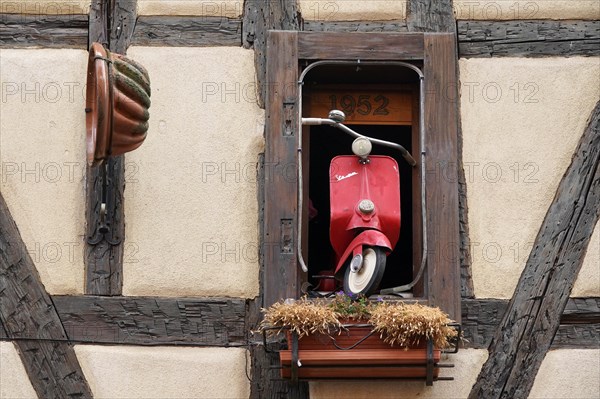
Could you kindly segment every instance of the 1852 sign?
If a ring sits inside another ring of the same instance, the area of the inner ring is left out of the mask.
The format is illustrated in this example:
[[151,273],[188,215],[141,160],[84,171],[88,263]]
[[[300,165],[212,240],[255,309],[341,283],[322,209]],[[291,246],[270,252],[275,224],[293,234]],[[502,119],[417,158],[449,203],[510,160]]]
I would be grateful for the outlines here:
[[346,124],[412,125],[412,92],[408,90],[400,90],[383,86],[359,86],[355,88],[333,86],[322,86],[317,89],[309,90],[308,99],[305,109],[304,115],[314,117],[326,117],[331,109],[342,110],[346,115]]

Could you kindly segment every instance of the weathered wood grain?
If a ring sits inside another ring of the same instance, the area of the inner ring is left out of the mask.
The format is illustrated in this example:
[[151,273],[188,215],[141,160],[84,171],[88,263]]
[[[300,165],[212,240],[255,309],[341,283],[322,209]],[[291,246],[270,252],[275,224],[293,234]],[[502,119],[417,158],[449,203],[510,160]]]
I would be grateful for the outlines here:
[[322,59],[352,59],[371,60],[375,59],[382,60],[412,60],[423,59],[424,49],[423,34],[417,33],[394,33],[388,32],[375,35],[371,33],[359,32],[344,33],[340,32],[328,32],[326,36],[323,32],[300,32],[298,39],[298,58],[307,60]]
[[122,54],[126,54],[127,49],[131,43],[131,41],[135,27],[137,16],[137,0],[109,0],[110,2],[111,9],[109,9],[110,17],[108,28],[109,38],[109,50]]
[[146,345],[183,345],[228,347],[246,345],[246,303],[244,299],[217,298],[196,299],[190,298],[127,297],[86,296],[52,296],[69,339],[74,342]]
[[266,88],[267,84],[266,65],[267,32],[270,30],[281,30],[296,31],[300,29],[300,22],[298,6],[296,0],[279,1],[263,0],[247,0],[244,4],[244,12],[242,20],[242,43],[245,48],[253,48],[254,52],[258,91],[258,101],[261,108],[265,108]]
[[10,14],[0,14],[0,48],[15,48],[32,47],[55,48],[73,48],[86,49],[88,41],[88,15],[32,15]]
[[[457,158],[456,163],[449,163],[447,167],[454,169],[450,174],[456,174],[458,181],[459,234],[460,242],[459,248],[460,258],[460,283],[461,297],[466,298],[474,297],[474,291],[472,279],[470,245],[468,218],[467,189],[462,161],[462,130],[460,118],[457,117]],[[408,0],[407,5],[407,26],[409,31],[436,32],[449,32],[456,33],[456,23],[453,12],[453,5],[451,0]],[[460,116],[460,105],[457,100],[456,105],[456,114]],[[455,82],[459,82],[459,72],[457,67]],[[458,54],[455,54],[455,63],[458,63]]]
[[561,323],[564,324],[600,323],[600,298],[594,297],[588,298],[570,298],[561,317]]
[[600,323],[596,322],[597,323],[560,325],[552,342],[551,349],[600,349]]
[[[560,318],[560,326],[552,343],[551,349],[566,348],[593,348],[598,347],[600,340],[600,298],[569,298],[565,310]],[[509,300],[495,299],[462,299],[462,325],[465,340],[464,347],[483,349],[487,349],[508,307]]]
[[407,21],[408,30],[412,32],[454,32],[456,31],[452,0],[407,0]]
[[540,20],[519,20],[517,21],[459,21],[457,27],[460,57],[494,57],[498,56],[523,57],[558,56],[592,56],[600,54],[600,21],[562,21]]
[[[25,369],[35,390],[40,398],[57,398],[74,397],[91,398],[92,394],[72,348],[67,342],[59,342],[66,340],[67,336],[60,319],[49,296],[46,292],[41,280],[2,195],[0,193],[0,319],[9,339],[13,340],[16,344]],[[19,338],[33,338],[33,340],[23,340]],[[55,342],[45,340],[60,340]]]
[[560,183],[553,201],[548,210],[507,310],[490,345],[490,354],[480,373],[479,377],[470,394],[469,398],[527,397],[533,384],[537,372],[559,328],[560,316],[565,308],[571,291],[580,269],[594,228],[600,215],[600,101],[594,109],[569,166]]
[[440,172],[426,178],[426,194],[428,251],[426,280],[429,288],[428,293],[430,305],[440,307],[454,320],[460,323],[461,318],[460,297],[460,269],[458,182],[454,171],[457,167],[458,151],[458,125],[456,51],[454,33],[425,33],[425,55],[424,64],[425,86],[425,140],[427,144],[426,169]]
[[108,15],[109,5],[107,0],[92,0],[90,4],[89,22],[88,29],[88,48],[93,42],[98,42],[108,47],[109,40],[108,37],[108,27],[109,13]]
[[[259,336],[252,337],[252,342],[247,342],[245,335],[250,331],[256,330],[261,314],[259,301],[223,298],[175,298],[129,297],[53,296],[52,300],[67,334],[66,338],[46,339],[55,341],[67,340],[73,343],[101,343],[115,345],[140,345],[149,346],[160,345],[213,346],[220,347],[243,346],[249,343],[251,348],[261,340]],[[551,349],[568,348],[597,348],[600,342],[600,297],[587,298],[570,298],[560,321],[560,325],[552,344]],[[498,299],[462,299],[462,324],[466,348],[487,349],[508,305],[508,300]],[[0,339],[10,340],[0,319]],[[267,364],[275,365],[278,361],[274,358],[264,362],[257,362],[257,368]],[[259,345],[252,357],[267,357]],[[37,339],[22,334],[18,339]]]
[[391,21],[311,21],[303,21],[303,31],[314,32],[407,32],[408,30],[405,20]]
[[132,45],[149,46],[191,46],[196,47],[219,46],[241,46],[242,42],[241,37],[242,25],[241,20],[221,17],[158,16],[143,16],[138,18],[133,38]]

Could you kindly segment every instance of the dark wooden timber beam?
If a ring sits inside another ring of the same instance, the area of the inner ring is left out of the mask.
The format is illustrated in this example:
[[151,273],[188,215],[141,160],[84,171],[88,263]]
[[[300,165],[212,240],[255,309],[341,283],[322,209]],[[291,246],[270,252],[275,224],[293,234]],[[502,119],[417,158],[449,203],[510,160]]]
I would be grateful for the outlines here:
[[246,307],[246,299],[218,298],[197,299],[193,298],[123,297],[89,296],[53,296],[53,300],[70,340],[75,342],[141,345],[183,345],[227,347],[232,346],[246,346],[247,330],[245,325]]
[[455,23],[452,0],[407,0],[407,22],[408,30],[414,32],[455,32]]
[[[229,347],[255,345],[260,337],[250,337],[253,342],[249,342],[246,336],[252,328],[249,323],[260,316],[260,308],[256,306],[256,301],[228,298],[180,298],[81,296],[52,296],[51,300],[65,329],[68,341],[74,343],[153,346],[198,346]],[[560,326],[552,344],[552,349],[565,348],[597,348],[600,341],[600,297],[587,298],[570,298],[560,320]],[[508,300],[498,299],[463,299],[462,304],[462,324],[465,338],[464,347],[482,349],[488,348],[494,334],[508,306]],[[10,340],[3,326],[0,321],[0,339]],[[21,336],[17,339],[36,339],[36,337]]]
[[[86,174],[87,197],[86,202],[86,237],[85,256],[86,270],[85,293],[93,295],[120,295],[122,291],[122,273],[125,232],[123,195],[125,183],[124,173],[125,167],[124,155],[107,160],[106,165],[95,167],[87,167]],[[107,45],[111,51],[125,54],[130,43],[135,27],[137,2],[133,0],[96,0],[92,2],[89,24],[90,42],[97,41]],[[107,181],[106,216],[103,222],[101,215],[103,176],[103,168],[105,168]],[[103,224],[107,225],[108,231],[101,229]]]
[[92,394],[71,345],[67,341],[67,335],[50,297],[46,292],[41,280],[2,195],[0,193],[0,318],[7,336],[16,344],[23,364],[33,387],[40,398],[64,398],[68,397],[91,398]]
[[218,46],[242,46],[241,33],[242,27],[241,20],[222,17],[212,17],[158,16],[143,16],[138,18],[132,44],[143,46],[191,46],[195,47]]
[[[560,325],[551,347],[552,349],[565,348],[597,348],[600,341],[600,298],[570,298],[560,320]],[[470,348],[487,349],[508,307],[508,300],[496,299],[462,299],[462,326],[465,340],[464,346]]]
[[457,25],[460,57],[530,57],[553,56],[595,56],[600,55],[600,21],[570,21],[534,20],[517,20],[515,21],[459,21]]
[[559,328],[561,315],[565,309],[571,291],[583,262],[592,233],[600,215],[600,101],[590,116],[587,127],[580,140],[571,163],[561,181],[553,201],[547,212],[515,291],[503,318],[489,347],[489,356],[480,373],[479,377],[470,394],[471,399],[482,398],[527,397],[532,387],[538,370]]
[[407,25],[405,20],[400,20],[396,21],[303,21],[303,31],[322,32],[407,32],[408,30]]
[[301,23],[299,15],[299,9],[296,0],[284,0],[280,1],[266,0],[245,0],[244,5],[244,12],[242,20],[242,43],[245,48],[253,48],[254,50],[257,79],[259,107],[265,108],[266,88],[266,58],[267,36],[268,30],[289,30],[296,31],[300,29]]
[[[299,30],[301,23],[296,0],[275,1],[267,0],[245,0],[242,21],[242,43],[245,48],[253,48],[254,52],[257,81],[258,103],[261,108],[265,108],[267,95],[267,88],[276,85],[282,85],[284,81],[274,81],[269,87],[267,80],[267,38],[269,30]],[[252,364],[251,399],[270,398],[304,399],[309,397],[308,384],[304,382],[294,385],[279,380],[277,370],[272,369],[278,362],[277,356],[266,352],[262,346],[251,344],[250,349]],[[260,310],[265,304],[264,298],[270,294],[265,292],[265,280],[270,279],[276,279],[282,276],[272,276],[272,271],[265,271],[265,248],[261,248],[260,255],[260,289],[259,296],[248,304],[247,324],[252,330],[256,328],[262,317]],[[258,179],[264,191],[259,189],[258,199],[261,224],[261,238],[268,242],[274,241],[265,236],[264,221],[268,216],[269,212],[265,203],[265,194],[267,190],[264,169],[261,162]],[[271,60],[277,60],[278,55],[271,55]],[[267,253],[272,255],[272,247]],[[281,280],[280,285],[286,284]],[[287,261],[284,266],[289,266]]]
[[54,48],[74,48],[85,49],[87,44],[88,36],[88,15],[35,15],[13,14],[0,14],[0,48],[18,48],[31,47]]

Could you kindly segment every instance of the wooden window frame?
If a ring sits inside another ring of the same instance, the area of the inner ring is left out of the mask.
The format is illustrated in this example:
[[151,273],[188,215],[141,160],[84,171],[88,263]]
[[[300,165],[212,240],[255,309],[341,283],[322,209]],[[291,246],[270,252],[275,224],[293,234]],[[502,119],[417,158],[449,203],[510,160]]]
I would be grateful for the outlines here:
[[298,162],[298,82],[301,62],[323,60],[364,60],[421,62],[425,87],[424,115],[426,131],[426,185],[428,260],[423,279],[425,296],[429,305],[440,307],[460,323],[460,267],[459,246],[458,165],[458,93],[456,81],[456,46],[454,34],[449,33],[361,33],[269,31],[267,37],[265,154],[263,256],[263,307],[285,298],[298,298],[301,285],[306,279],[298,264],[296,251],[298,238],[296,232],[298,200],[297,182],[290,171]]

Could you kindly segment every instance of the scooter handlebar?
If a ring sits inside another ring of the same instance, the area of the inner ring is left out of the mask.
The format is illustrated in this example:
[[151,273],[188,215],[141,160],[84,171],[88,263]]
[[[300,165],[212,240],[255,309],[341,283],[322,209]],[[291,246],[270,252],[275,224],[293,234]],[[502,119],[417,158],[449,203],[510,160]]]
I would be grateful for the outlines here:
[[414,167],[417,163],[408,151],[402,146],[396,143],[391,142],[383,140],[377,139],[362,135],[356,132],[350,128],[341,123],[335,121],[331,119],[323,118],[302,118],[302,125],[330,125],[339,129],[354,137],[364,137],[368,139],[373,143],[393,148],[399,150],[401,154],[408,164]]

